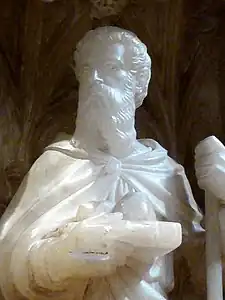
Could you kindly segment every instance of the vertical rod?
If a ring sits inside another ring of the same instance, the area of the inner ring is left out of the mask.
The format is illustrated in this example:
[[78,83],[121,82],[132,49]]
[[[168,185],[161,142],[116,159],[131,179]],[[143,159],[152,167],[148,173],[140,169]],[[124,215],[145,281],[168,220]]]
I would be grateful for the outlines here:
[[222,271],[221,248],[220,224],[219,221],[219,203],[220,205],[219,199],[216,199],[213,195],[206,191],[205,198],[205,208],[206,214],[205,212],[206,232],[206,259],[207,281],[207,300],[223,300],[223,288]]

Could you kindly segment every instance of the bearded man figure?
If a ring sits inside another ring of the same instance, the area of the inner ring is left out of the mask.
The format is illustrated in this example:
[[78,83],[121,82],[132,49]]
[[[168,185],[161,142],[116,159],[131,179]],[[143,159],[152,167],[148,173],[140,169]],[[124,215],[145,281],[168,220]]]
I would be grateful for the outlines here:
[[169,253],[181,244],[181,223],[184,237],[200,229],[201,215],[194,200],[189,184],[182,167],[168,157],[167,152],[154,140],[137,140],[135,128],[135,111],[142,103],[146,96],[151,73],[151,61],[144,44],[132,33],[116,27],[102,27],[87,33],[78,45],[75,55],[77,77],[80,83],[79,102],[75,134],[71,137],[67,137],[48,146],[31,168],[2,218],[0,226],[0,254],[1,270],[0,281],[3,294],[6,299],[48,299],[52,297],[67,300],[109,300],[166,299],[166,293],[171,289],[173,282],[172,257]]

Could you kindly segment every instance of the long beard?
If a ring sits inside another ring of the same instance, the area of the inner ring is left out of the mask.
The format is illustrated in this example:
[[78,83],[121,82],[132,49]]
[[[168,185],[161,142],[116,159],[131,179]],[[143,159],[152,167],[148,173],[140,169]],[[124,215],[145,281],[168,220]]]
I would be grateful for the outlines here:
[[[75,138],[79,140],[81,145],[88,149],[95,148],[110,152],[112,142],[117,144],[122,156],[130,151],[136,139],[136,132],[134,126],[134,115],[135,111],[134,94],[132,84],[126,84],[123,91],[112,88],[103,84],[94,83],[93,85],[85,85],[80,87],[80,99],[77,118],[77,126]],[[108,122],[113,122],[115,130],[107,130],[108,126]]]

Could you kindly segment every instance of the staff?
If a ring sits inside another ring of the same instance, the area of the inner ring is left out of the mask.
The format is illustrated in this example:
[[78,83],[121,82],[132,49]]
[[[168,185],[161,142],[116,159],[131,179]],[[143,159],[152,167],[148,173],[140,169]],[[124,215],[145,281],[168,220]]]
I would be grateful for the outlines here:
[[207,282],[207,300],[223,300],[223,287],[222,272],[221,249],[220,225],[219,222],[219,208],[220,204],[218,199],[213,195],[210,192],[206,191],[205,196],[205,215],[206,237],[206,260]]
[[205,216],[206,238],[206,261],[207,283],[207,300],[223,300],[223,296],[222,259],[221,260],[222,252],[219,213],[221,200],[220,199],[223,194],[223,188],[225,191],[225,169],[223,165],[225,166],[224,153],[225,155],[225,147],[216,137],[211,136],[200,142],[196,149],[196,174],[200,188],[205,189]]

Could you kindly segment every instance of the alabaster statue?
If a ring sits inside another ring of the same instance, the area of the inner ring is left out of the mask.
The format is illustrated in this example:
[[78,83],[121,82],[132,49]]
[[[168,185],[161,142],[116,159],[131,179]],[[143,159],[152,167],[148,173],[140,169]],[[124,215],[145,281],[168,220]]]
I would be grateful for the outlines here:
[[205,191],[205,207],[206,245],[206,259],[207,281],[207,299],[212,300],[216,299],[221,300],[223,299],[223,270],[222,266],[224,261],[225,253],[225,147],[215,136],[210,136],[199,143],[199,144],[196,148],[195,163],[196,161],[196,174],[199,186]]
[[201,215],[194,200],[189,184],[182,167],[169,157],[166,150],[152,139],[137,140],[135,128],[135,111],[142,103],[146,96],[151,73],[151,61],[145,45],[132,33],[116,27],[104,27],[88,32],[78,45],[75,53],[76,75],[79,81],[79,103],[74,136],[61,135],[52,145],[48,146],[29,171],[2,218],[0,226],[0,282],[2,292],[6,300],[33,299],[93,300],[109,300],[166,299],[166,293],[173,287],[173,260],[171,251],[180,246],[182,235],[186,237],[199,229]]

